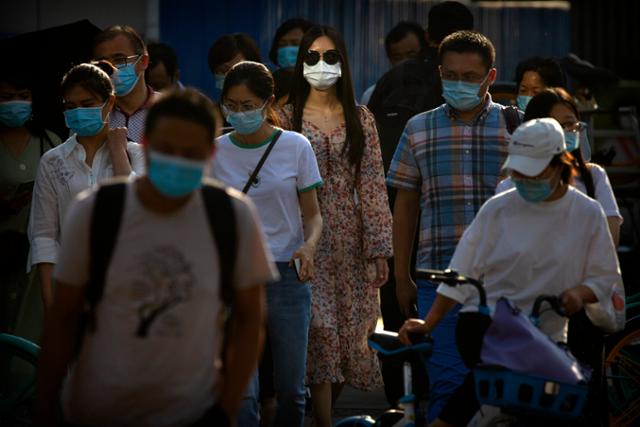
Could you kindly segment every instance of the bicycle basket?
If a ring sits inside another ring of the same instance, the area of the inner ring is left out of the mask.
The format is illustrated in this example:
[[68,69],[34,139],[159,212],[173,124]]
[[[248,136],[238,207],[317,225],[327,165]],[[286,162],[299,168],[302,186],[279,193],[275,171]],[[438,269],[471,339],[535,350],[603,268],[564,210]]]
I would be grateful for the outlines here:
[[517,412],[519,411],[547,416],[567,418],[575,418],[580,416],[584,407],[587,398],[588,386],[563,383],[556,381],[513,372],[499,368],[483,367],[474,369],[476,392],[479,403],[498,407]]

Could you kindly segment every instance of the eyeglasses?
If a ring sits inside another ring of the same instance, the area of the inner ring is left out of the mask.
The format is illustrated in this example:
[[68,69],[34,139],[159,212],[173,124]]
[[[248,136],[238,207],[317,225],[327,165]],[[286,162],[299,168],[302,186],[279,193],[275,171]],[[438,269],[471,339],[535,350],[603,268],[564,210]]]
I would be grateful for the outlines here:
[[583,122],[577,122],[573,123],[568,123],[562,124],[563,130],[566,132],[574,133],[583,132],[587,129],[587,124]]
[[256,105],[248,103],[244,104],[237,105],[226,103],[222,104],[222,111],[225,116],[233,113],[242,112],[246,112],[255,110],[260,109],[266,105],[266,101],[261,105]]
[[322,54],[318,51],[310,50],[305,53],[303,60],[307,65],[311,66],[315,65],[322,59],[329,65],[334,65],[341,61],[341,55],[336,49],[332,49],[328,50]]
[[143,54],[137,54],[125,57],[106,58],[104,58],[110,62],[118,69],[124,68],[126,66],[131,64],[135,64],[142,55]]

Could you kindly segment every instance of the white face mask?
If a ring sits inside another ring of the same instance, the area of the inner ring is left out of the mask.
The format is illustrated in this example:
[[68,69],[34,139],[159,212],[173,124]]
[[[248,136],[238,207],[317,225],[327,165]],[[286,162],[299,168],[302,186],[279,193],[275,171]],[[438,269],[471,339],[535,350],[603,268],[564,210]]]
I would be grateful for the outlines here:
[[328,64],[322,60],[314,65],[310,66],[303,62],[303,75],[309,84],[316,89],[321,90],[326,90],[333,86],[341,76],[341,63],[339,62],[333,65]]

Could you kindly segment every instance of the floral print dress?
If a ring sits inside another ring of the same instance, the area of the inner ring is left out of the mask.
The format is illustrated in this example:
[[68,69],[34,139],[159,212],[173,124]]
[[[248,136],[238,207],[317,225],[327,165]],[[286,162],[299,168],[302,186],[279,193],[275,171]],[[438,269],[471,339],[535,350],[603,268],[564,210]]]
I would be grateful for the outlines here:
[[[365,148],[358,177],[343,150],[346,138],[346,128],[343,123],[327,135],[311,122],[303,120],[302,133],[310,140],[316,155],[324,185],[318,189],[318,198],[324,226],[315,257],[315,275],[311,283],[312,295],[312,317],[309,335],[307,366],[307,384],[334,383],[347,383],[362,390],[370,390],[383,386],[377,358],[367,344],[367,338],[374,330],[380,314],[378,289],[370,285],[375,279],[375,258],[392,256],[392,219],[389,207],[378,134],[373,116],[366,107],[358,107],[365,138]],[[282,126],[291,129],[293,110],[290,104],[279,111]]]

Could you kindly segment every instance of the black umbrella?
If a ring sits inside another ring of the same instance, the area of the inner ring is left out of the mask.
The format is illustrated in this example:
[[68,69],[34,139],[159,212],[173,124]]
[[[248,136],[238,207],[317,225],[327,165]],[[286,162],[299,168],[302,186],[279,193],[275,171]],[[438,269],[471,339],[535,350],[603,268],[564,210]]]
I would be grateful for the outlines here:
[[30,81],[34,99],[33,106],[34,115],[44,127],[55,132],[64,138],[69,134],[64,122],[59,88],[63,75],[74,65],[89,61],[91,57],[92,40],[101,30],[86,19],[74,23],[19,35],[11,38],[0,40],[0,56],[3,60],[3,67],[13,67]]

